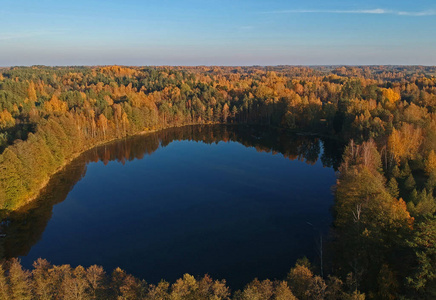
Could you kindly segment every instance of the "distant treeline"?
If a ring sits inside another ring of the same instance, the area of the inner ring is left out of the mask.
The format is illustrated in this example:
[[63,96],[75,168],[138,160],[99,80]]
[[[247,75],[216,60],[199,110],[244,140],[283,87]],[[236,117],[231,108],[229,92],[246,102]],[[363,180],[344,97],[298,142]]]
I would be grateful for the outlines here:
[[[420,298],[436,298],[436,205],[434,189],[436,185],[436,67],[371,66],[367,67],[158,67],[151,68],[110,66],[106,67],[37,67],[0,69],[0,190],[0,206],[6,213],[19,207],[35,196],[53,173],[79,153],[100,143],[145,131],[189,124],[225,123],[267,125],[300,132],[311,132],[341,140],[348,144],[339,171],[335,193],[333,246],[335,256],[328,260],[332,264],[324,269],[345,281],[349,277],[355,288],[373,299]],[[292,292],[300,298],[295,286]]]

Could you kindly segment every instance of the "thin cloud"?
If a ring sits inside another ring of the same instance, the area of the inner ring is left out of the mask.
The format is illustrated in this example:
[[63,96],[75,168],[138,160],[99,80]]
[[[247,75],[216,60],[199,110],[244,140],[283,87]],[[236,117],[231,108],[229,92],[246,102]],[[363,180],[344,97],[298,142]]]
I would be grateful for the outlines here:
[[398,11],[397,13],[398,15],[411,16],[431,16],[436,15],[436,10],[427,10],[425,11],[416,12]]
[[269,14],[298,14],[308,13],[331,14],[375,14],[382,15],[386,14],[404,16],[431,16],[436,15],[436,10],[432,10],[418,11],[415,12],[411,11],[403,11],[389,10],[378,8],[374,9],[350,10],[306,10],[302,9],[290,10],[283,10],[263,12]]

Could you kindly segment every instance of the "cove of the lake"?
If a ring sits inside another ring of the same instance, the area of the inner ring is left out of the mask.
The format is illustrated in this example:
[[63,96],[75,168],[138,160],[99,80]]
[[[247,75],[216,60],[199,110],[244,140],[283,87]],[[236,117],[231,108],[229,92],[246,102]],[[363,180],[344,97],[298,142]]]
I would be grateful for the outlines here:
[[31,268],[32,262],[41,257],[52,263],[88,266],[95,264],[103,266],[108,273],[118,267],[150,283],[157,283],[161,278],[171,282],[187,273],[197,276],[207,274],[216,279],[225,279],[232,289],[240,288],[255,278],[283,279],[298,258],[306,256],[313,261],[319,260],[319,234],[327,235],[332,221],[331,207],[333,203],[332,187],[335,183],[335,169],[341,156],[341,148],[333,141],[314,136],[294,134],[280,130],[237,126],[207,125],[175,128],[113,142],[87,151],[54,176],[39,198],[18,212],[13,213],[3,225],[6,236],[0,240],[0,256],[4,258],[19,257],[26,268]]

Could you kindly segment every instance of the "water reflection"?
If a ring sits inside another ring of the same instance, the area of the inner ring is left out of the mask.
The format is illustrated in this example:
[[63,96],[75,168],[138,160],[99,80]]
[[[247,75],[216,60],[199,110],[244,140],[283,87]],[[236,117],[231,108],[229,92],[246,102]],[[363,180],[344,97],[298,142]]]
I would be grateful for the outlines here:
[[7,236],[0,238],[0,257],[5,258],[20,256],[26,256],[34,245],[39,241],[52,215],[53,206],[65,200],[71,189],[86,175],[87,165],[91,162],[102,162],[106,165],[111,161],[118,161],[122,163],[142,158],[153,153],[160,147],[165,147],[174,141],[187,140],[201,142],[208,144],[217,143],[221,141],[235,141],[247,147],[253,147],[260,152],[279,153],[291,160],[300,160],[312,165],[320,159],[325,167],[332,167],[336,169],[340,161],[342,146],[335,141],[312,136],[297,135],[278,130],[253,127],[229,126],[215,126],[190,126],[169,129],[143,136],[137,136],[97,147],[84,153],[52,178],[49,184],[38,199],[18,211],[12,213],[8,218],[2,222],[2,230]]

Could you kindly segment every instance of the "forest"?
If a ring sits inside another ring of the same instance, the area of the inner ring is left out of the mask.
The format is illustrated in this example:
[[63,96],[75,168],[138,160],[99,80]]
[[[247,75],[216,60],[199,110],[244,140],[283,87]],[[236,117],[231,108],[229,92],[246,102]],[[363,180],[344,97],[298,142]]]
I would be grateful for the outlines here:
[[323,274],[318,272],[319,268],[305,260],[298,261],[284,281],[253,281],[242,290],[232,293],[223,281],[215,281],[208,277],[197,278],[187,275],[172,284],[162,282],[156,287],[116,269],[109,277],[100,267],[53,266],[44,260],[38,260],[31,271],[23,270],[17,259],[6,260],[0,270],[1,299],[105,299],[109,297],[120,299],[291,299],[428,299],[436,297],[436,205],[434,189],[436,182],[436,67],[408,66],[375,66],[353,67],[331,66],[309,67],[134,67],[116,66],[94,67],[32,67],[0,68],[0,207],[2,216],[6,216],[22,208],[39,194],[51,176],[82,152],[109,141],[141,133],[191,124],[226,124],[275,127],[291,132],[308,133],[335,139],[347,145],[338,168],[333,211],[334,221],[328,247],[332,250]]

